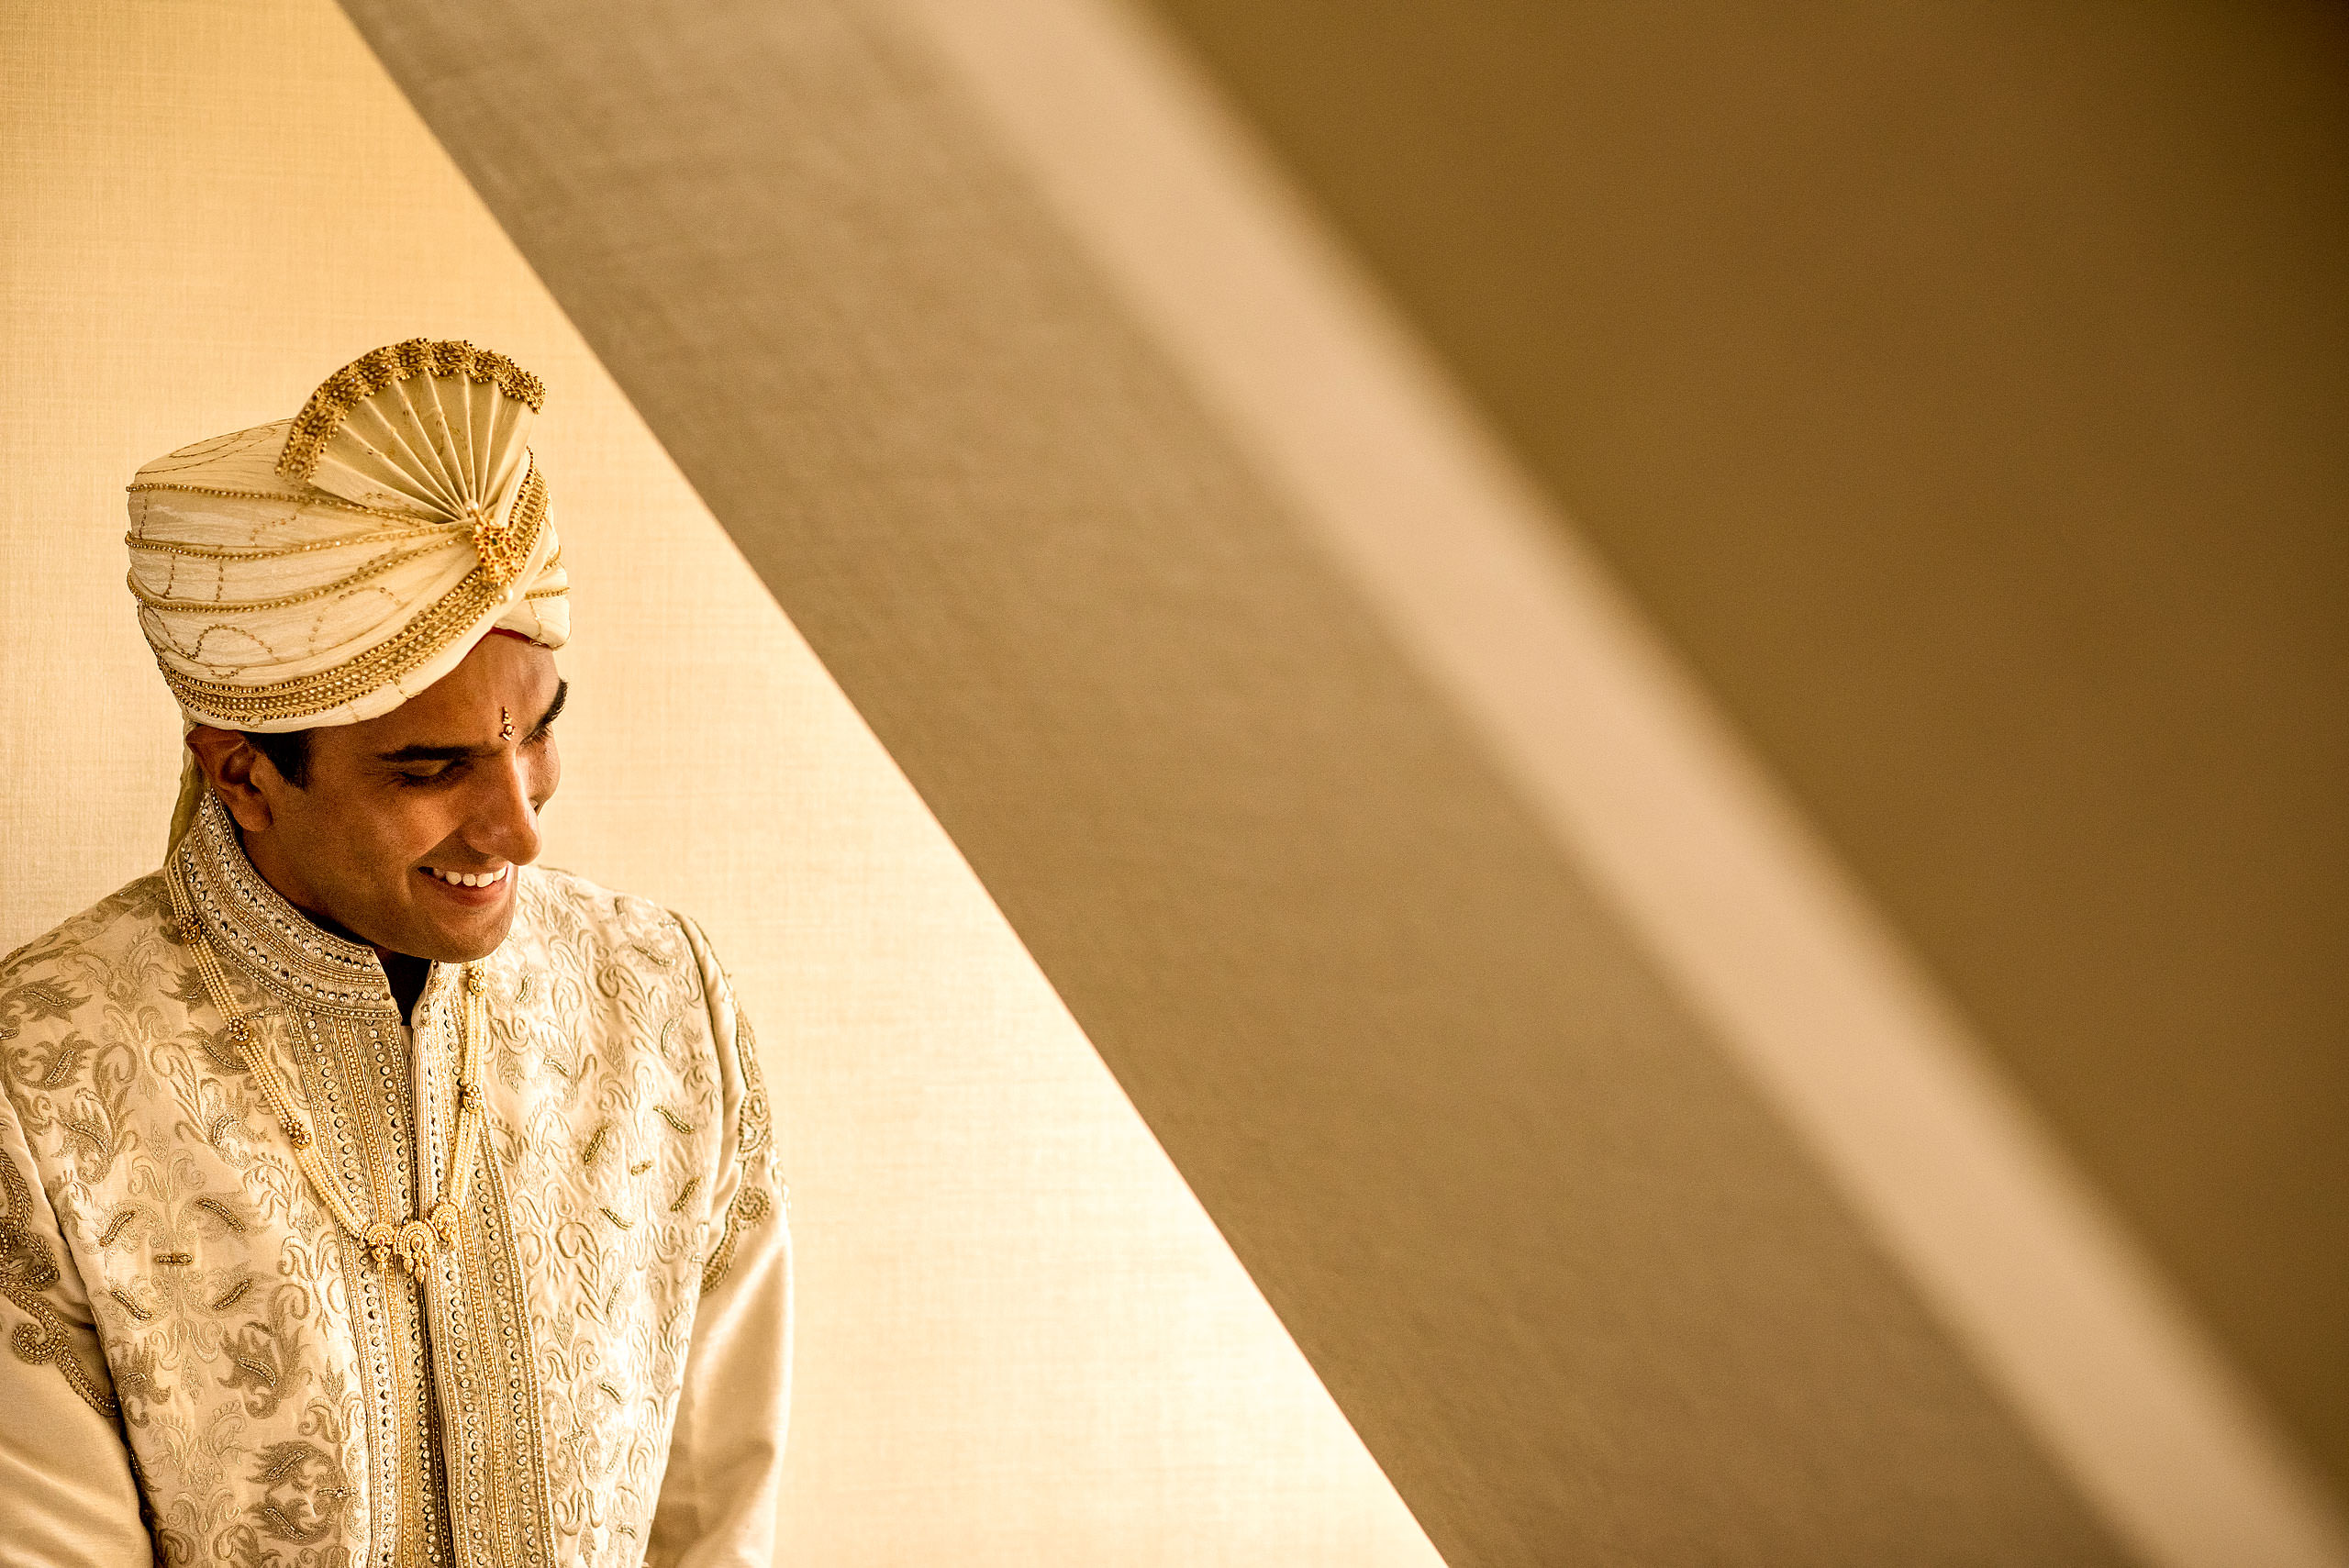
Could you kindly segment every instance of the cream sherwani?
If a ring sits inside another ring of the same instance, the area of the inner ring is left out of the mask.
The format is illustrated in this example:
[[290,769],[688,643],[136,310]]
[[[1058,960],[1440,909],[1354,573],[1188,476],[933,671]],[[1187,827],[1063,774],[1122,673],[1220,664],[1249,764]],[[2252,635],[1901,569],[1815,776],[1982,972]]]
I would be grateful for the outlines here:
[[436,966],[406,1030],[372,951],[319,930],[254,873],[218,801],[209,798],[168,863],[10,957],[0,974],[0,1564],[186,1563],[319,1567],[769,1563],[788,1380],[789,1242],[751,1033],[704,937],[689,920],[557,871],[520,868],[512,933],[479,967],[487,982],[484,1128],[453,1245],[432,1252],[421,1278],[373,1261],[317,1201],[192,962],[166,884],[175,877],[262,1050],[306,1102],[317,1147],[348,1192],[378,1216],[422,1213],[446,1195],[456,1113],[457,970]]

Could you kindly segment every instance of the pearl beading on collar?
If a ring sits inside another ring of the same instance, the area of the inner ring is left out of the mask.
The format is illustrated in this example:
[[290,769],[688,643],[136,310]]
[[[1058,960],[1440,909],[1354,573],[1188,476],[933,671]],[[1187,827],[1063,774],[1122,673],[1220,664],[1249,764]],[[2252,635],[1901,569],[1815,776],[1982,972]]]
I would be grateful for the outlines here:
[[179,846],[180,864],[197,919],[215,949],[257,983],[291,998],[350,1016],[396,1015],[397,1010],[380,963],[372,949],[327,933],[291,905],[253,869],[217,796],[206,795],[195,826]]

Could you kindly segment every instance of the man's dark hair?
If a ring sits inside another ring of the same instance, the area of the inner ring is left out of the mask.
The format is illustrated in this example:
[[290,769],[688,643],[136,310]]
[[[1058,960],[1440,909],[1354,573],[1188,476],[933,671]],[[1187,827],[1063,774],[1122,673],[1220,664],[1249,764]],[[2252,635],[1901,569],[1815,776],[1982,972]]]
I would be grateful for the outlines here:
[[287,783],[296,787],[306,787],[309,762],[309,730],[273,733],[243,733],[242,738],[269,760]]

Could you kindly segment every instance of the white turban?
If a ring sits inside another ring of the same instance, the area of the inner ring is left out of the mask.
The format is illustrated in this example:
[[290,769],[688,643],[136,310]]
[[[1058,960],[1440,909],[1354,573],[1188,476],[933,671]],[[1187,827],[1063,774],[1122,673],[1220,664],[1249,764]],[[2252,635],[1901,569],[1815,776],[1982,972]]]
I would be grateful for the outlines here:
[[[488,631],[505,628],[552,649],[568,639],[567,582],[541,477],[524,439],[544,395],[539,380],[502,356],[462,342],[417,339],[374,350],[326,380],[295,418],[202,441],[145,465],[130,486],[129,580],[145,635],[188,723],[247,731],[287,731],[358,722],[387,713],[450,672]],[[182,819],[195,803],[184,788]]]

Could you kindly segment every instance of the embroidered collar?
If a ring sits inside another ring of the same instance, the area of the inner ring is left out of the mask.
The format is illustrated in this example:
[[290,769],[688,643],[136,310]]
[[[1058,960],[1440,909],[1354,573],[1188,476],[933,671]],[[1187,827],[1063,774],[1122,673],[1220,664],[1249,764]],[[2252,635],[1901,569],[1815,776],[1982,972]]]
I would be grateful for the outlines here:
[[174,855],[200,922],[217,951],[258,983],[291,1000],[343,1013],[397,1016],[387,981],[373,948],[328,933],[286,900],[252,867],[222,802],[208,791]]

